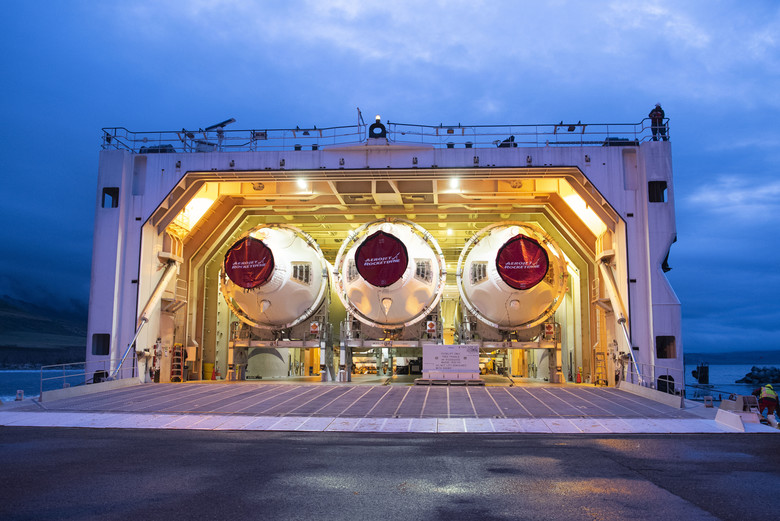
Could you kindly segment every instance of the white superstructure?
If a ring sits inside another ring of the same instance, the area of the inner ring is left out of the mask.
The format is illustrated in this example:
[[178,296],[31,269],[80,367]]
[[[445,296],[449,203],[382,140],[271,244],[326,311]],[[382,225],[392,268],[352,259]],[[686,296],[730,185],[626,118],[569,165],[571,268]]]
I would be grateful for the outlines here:
[[[614,383],[617,373],[641,372],[643,380],[657,386],[660,378],[682,381],[680,305],[665,276],[670,247],[676,239],[670,141],[652,141],[649,123],[476,126],[432,126],[391,123],[322,128],[228,130],[230,120],[201,131],[138,133],[119,128],[105,129],[99,168],[87,355],[94,368],[107,360],[119,375],[148,379],[156,366],[163,382],[184,367],[182,378],[227,377],[233,363],[231,352],[238,347],[248,349],[248,378],[317,374],[332,380],[353,354],[414,359],[423,343],[473,343],[512,375],[553,380],[563,378]],[[320,252],[310,259],[278,246],[270,247],[286,267],[267,282],[281,295],[305,285],[308,297],[288,302],[260,295],[271,288],[235,288],[222,272],[227,252],[242,239],[264,229],[268,235],[291,229],[303,252]],[[371,222],[394,224],[410,236],[397,238],[407,247],[407,267],[398,283],[355,286],[346,261],[353,258]],[[493,252],[518,235],[521,226],[546,252],[552,273],[532,288],[507,288],[505,278],[496,279]],[[472,263],[483,263],[496,292],[494,301],[470,282]],[[406,295],[417,282],[424,291],[416,301]],[[556,350],[548,369],[542,361],[548,349]],[[135,346],[120,369],[119,361],[135,338]],[[275,364],[251,365],[265,356]],[[473,241],[488,228],[490,237]]]

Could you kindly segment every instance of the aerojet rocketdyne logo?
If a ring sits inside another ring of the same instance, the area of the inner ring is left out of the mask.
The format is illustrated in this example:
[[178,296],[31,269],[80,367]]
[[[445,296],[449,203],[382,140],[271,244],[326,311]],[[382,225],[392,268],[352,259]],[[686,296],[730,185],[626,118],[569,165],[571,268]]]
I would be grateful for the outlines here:
[[355,265],[360,276],[369,283],[378,287],[387,287],[394,283],[401,278],[406,270],[408,262],[408,256],[406,247],[400,239],[393,235],[382,231],[378,231],[365,239],[358,247],[355,254]]

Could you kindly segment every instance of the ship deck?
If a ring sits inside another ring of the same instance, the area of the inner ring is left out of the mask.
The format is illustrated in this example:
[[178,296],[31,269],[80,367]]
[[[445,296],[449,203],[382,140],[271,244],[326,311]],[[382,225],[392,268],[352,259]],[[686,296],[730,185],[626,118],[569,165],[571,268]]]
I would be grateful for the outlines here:
[[[195,382],[160,384],[143,384],[40,403],[32,401],[0,406],[0,425],[105,428],[242,430],[366,432],[399,433],[417,432],[432,433],[478,432],[483,433],[592,433],[596,434],[657,433],[710,433],[743,431],[715,420],[716,410],[685,399],[683,408],[677,408],[615,388],[595,387],[591,385],[524,383],[503,386],[505,379],[494,377],[483,387],[459,386],[417,386],[405,384],[403,379],[393,385],[376,385],[377,378],[363,378],[356,382],[313,385],[304,378],[272,382]],[[756,423],[745,426],[746,431],[779,432]]]

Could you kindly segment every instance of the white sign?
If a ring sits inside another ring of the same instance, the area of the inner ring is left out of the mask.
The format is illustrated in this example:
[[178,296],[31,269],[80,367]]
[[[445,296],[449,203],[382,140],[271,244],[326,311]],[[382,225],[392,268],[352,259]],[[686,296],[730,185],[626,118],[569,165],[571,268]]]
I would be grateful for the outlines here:
[[479,373],[479,346],[475,344],[453,345],[423,344],[423,371],[427,373],[431,371],[445,373]]

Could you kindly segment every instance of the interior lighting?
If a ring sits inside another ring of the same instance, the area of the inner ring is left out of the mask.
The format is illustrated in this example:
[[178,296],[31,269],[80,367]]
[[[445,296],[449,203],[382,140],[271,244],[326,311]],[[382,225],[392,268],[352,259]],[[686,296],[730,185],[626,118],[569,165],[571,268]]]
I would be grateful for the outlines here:
[[212,205],[215,200],[208,197],[195,197],[190,201],[176,218],[174,222],[189,232],[193,228]]
[[456,190],[459,186],[459,179],[455,177],[454,177],[450,179],[449,183],[450,189]]
[[307,188],[307,184],[305,180],[301,178],[298,178],[296,182],[299,189],[303,190]]
[[447,228],[447,234],[448,236],[452,236],[454,233],[453,229],[449,228]]
[[582,197],[576,193],[571,193],[563,197],[563,199],[568,205],[591,231],[597,237],[604,233],[607,229],[605,224],[601,220],[587,205]]

